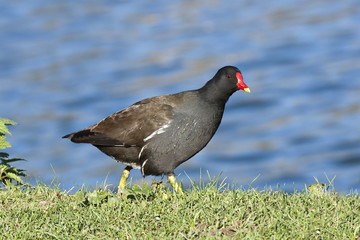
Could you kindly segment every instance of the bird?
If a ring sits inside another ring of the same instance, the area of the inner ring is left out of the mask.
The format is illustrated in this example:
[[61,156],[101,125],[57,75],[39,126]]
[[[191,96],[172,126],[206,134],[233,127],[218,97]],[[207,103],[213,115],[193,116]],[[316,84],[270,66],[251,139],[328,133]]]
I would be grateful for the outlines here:
[[86,143],[91,144],[107,155],[126,166],[122,172],[117,192],[122,192],[126,187],[126,182],[132,169],[140,169],[143,177],[150,175],[159,176],[166,176],[174,191],[184,194],[182,187],[176,181],[174,170],[181,164],[188,160],[205,147],[214,135],[218,128],[222,119],[226,102],[233,93],[240,90],[250,93],[248,86],[244,83],[242,73],[236,66],[226,66],[219,69],[213,77],[201,88],[177,93],[152,97],[139,101],[109,116],[94,124],[79,131],[68,134],[62,138],[68,138],[75,143]]

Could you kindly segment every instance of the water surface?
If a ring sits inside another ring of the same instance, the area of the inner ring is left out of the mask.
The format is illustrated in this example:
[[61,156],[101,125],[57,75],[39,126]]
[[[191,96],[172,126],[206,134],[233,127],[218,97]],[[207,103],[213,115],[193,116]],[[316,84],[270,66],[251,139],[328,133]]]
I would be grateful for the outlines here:
[[[201,87],[221,66],[234,65],[241,69],[251,93],[237,92],[230,98],[220,127],[216,135],[204,150],[175,170],[187,185],[187,175],[196,181],[199,177],[200,167],[204,176],[208,170],[212,176],[222,175],[227,178],[226,182],[246,186],[260,174],[253,185],[260,188],[279,185],[288,190],[299,189],[314,182],[314,176],[323,182],[327,182],[325,175],[335,179],[335,190],[343,192],[360,189],[360,101],[360,33],[357,29],[360,21],[360,8],[357,1],[232,1],[215,1],[174,1],[170,2],[124,1],[119,2],[103,1],[34,1],[28,2],[6,1],[0,4],[0,80],[0,116],[15,120],[20,125],[10,128],[14,136],[7,138],[14,147],[7,150],[13,157],[21,157],[27,160],[16,165],[27,170],[31,184],[37,178],[49,183],[56,177],[65,189],[84,184],[94,186],[107,178],[107,183],[117,185],[123,167],[91,146],[71,143],[60,138],[65,134],[81,129],[143,98]],[[134,183],[143,181],[139,171],[135,170],[131,173]]]

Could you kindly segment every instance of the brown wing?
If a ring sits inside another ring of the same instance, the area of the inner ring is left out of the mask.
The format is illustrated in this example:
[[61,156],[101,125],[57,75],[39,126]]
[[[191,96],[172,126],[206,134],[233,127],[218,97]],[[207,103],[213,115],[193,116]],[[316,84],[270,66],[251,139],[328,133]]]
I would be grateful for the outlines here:
[[115,146],[115,145],[127,147],[128,146],[143,146],[144,142],[144,139],[163,126],[167,124],[172,120],[174,112],[172,106],[166,103],[167,98],[175,95],[168,95],[166,96],[156,97],[140,101],[120,111],[115,113],[95,124],[78,132],[64,136],[64,138],[70,138],[73,142],[82,143],[90,143],[94,145],[105,146]]

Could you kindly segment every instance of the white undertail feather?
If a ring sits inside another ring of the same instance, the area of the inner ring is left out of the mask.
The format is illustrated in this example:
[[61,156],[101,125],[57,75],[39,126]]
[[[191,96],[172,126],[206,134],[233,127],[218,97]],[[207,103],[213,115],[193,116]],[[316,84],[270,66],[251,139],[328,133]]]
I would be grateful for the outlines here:
[[112,156],[110,157],[112,158],[118,162],[120,162],[125,165],[128,166],[129,166],[135,169],[141,169],[141,166],[139,164],[126,162],[127,161],[119,160],[117,159]]
[[124,161],[124,164],[131,167],[135,169],[140,169],[140,166],[138,164],[134,163],[125,163]]

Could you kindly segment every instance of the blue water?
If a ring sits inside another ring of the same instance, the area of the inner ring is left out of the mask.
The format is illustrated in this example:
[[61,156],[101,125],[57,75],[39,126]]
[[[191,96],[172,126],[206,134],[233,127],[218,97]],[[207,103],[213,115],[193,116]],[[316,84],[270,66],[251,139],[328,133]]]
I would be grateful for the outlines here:
[[[73,143],[60,138],[65,134],[82,129],[143,98],[201,87],[221,66],[234,65],[240,68],[252,93],[237,92],[230,99],[221,125],[216,135],[204,150],[175,170],[186,185],[190,183],[186,175],[198,181],[201,169],[204,180],[207,169],[212,176],[227,177],[226,182],[246,186],[259,176],[252,185],[261,189],[267,186],[302,190],[304,186],[315,182],[314,177],[325,183],[334,177],[335,190],[344,193],[360,190],[360,30],[360,6],[357,1],[300,0],[294,1],[167,1],[149,3],[145,1],[95,1],[4,1],[0,3],[0,116],[17,121],[19,125],[11,128],[13,135],[7,138],[14,147],[6,150],[11,156],[25,158],[27,162],[20,162],[15,165],[26,170],[31,184],[37,179],[49,184],[56,176],[62,188],[69,189],[75,185],[95,186],[107,179],[108,184],[117,185],[123,167],[90,145]],[[138,169],[131,172],[134,184],[153,180],[153,177],[142,178]]]

